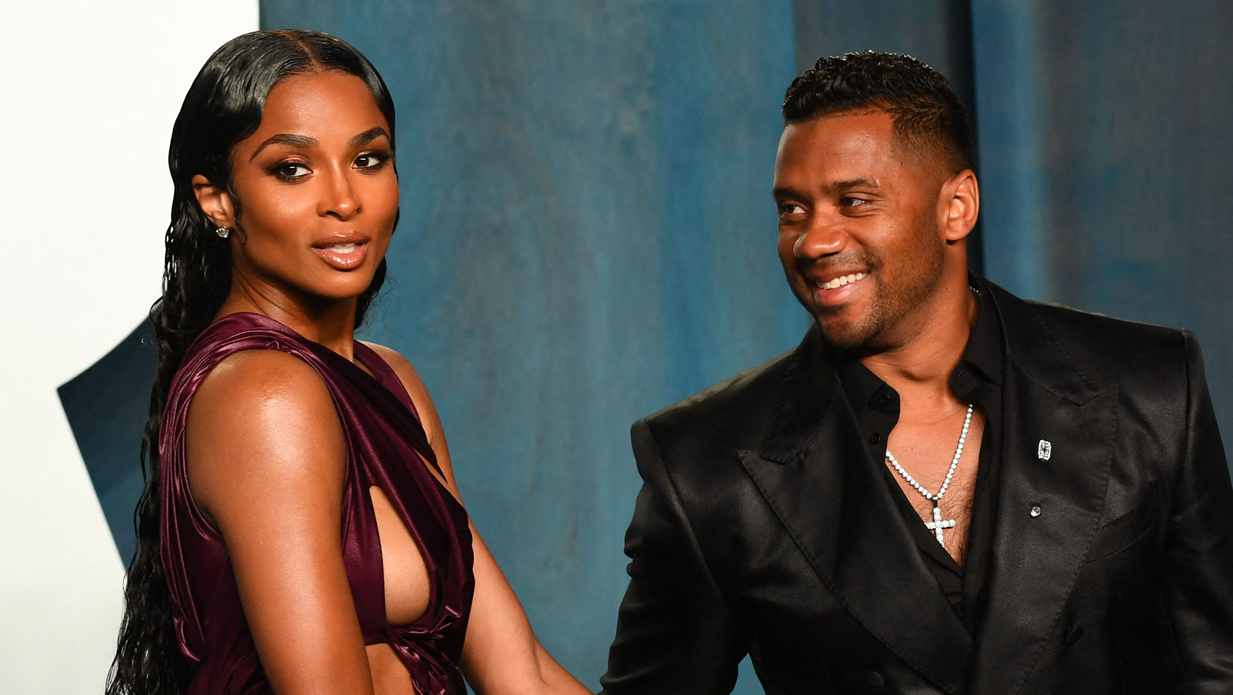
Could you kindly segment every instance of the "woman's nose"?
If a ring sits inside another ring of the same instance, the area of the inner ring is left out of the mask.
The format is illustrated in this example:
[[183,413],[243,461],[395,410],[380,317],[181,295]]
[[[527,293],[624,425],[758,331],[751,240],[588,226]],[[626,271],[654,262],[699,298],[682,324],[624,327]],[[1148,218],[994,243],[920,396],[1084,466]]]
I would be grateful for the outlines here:
[[319,202],[318,213],[323,216],[332,214],[343,220],[350,219],[363,208],[351,180],[351,173],[348,169],[341,171],[333,171],[327,175],[326,188]]

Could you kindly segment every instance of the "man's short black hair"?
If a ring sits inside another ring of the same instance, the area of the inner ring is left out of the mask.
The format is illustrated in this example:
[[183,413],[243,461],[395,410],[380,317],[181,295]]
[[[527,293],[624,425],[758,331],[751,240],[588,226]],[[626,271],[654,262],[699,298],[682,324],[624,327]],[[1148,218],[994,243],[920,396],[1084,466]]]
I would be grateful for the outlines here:
[[945,78],[935,70],[910,56],[884,52],[867,51],[835,57],[822,57],[813,67],[796,78],[787,90],[782,110],[785,125],[800,123],[824,116],[884,110],[893,117],[893,131],[907,151],[941,160],[951,174],[975,167],[975,148],[972,130],[960,101]]

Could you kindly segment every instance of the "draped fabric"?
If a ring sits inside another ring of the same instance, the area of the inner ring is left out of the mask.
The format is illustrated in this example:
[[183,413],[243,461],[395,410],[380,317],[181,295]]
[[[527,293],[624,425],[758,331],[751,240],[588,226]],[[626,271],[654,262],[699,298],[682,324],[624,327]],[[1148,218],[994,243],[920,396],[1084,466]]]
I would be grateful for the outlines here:
[[[162,423],[159,445],[162,489],[161,547],[164,569],[174,602],[174,621],[183,653],[198,666],[190,693],[200,694],[261,693],[270,691],[245,619],[224,541],[194,502],[189,488],[185,456],[185,432],[188,409],[194,392],[212,369],[227,357],[242,350],[277,350],[299,357],[314,368],[330,390],[344,433],[346,456],[341,520],[344,562],[365,644],[389,643],[405,664],[420,695],[462,695],[466,690],[456,666],[461,654],[473,591],[471,535],[465,510],[427,468],[439,469],[409,396],[392,370],[373,350],[356,341],[355,356],[373,375],[330,350],[304,338],[282,324],[258,314],[238,313],[217,320],[193,343],[173,381]],[[387,624],[380,542],[369,490],[375,485],[384,492],[420,548],[430,579],[430,605],[423,615],[409,625],[396,627]]]

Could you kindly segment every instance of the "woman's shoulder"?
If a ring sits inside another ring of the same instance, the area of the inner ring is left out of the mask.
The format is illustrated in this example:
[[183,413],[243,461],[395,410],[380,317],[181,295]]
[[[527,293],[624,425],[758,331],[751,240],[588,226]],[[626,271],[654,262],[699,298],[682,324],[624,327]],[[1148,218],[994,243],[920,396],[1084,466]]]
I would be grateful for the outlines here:
[[321,428],[331,423],[337,428],[337,418],[331,394],[325,382],[313,367],[296,355],[272,349],[251,349],[227,355],[206,375],[193,397],[188,414],[189,430],[203,430],[217,436],[234,437],[258,436],[260,440],[268,441],[279,433],[292,432],[300,427]]
[[191,394],[196,391],[199,384],[225,362],[232,363],[243,363],[251,360],[232,360],[235,355],[250,351],[263,351],[285,353],[288,359],[269,358],[274,362],[290,362],[297,358],[301,361],[314,359],[310,344],[290,328],[272,319],[255,313],[239,312],[219,317],[201,331],[187,348],[177,371],[173,394],[186,388]]
[[330,399],[328,389],[319,372],[322,365],[308,342],[283,324],[258,314],[240,312],[219,317],[198,334],[186,351],[174,376],[168,398],[166,415],[183,423],[191,414],[195,417],[204,411],[224,417],[251,404],[309,404]]
[[267,407],[278,404],[297,406],[323,401],[330,403],[329,390],[317,370],[300,356],[276,349],[249,348],[226,355],[205,376],[194,397],[194,403],[217,401],[221,404],[229,404],[233,407]]
[[204,510],[214,509],[235,490],[237,481],[266,484],[298,478],[311,479],[324,475],[323,481],[340,480],[344,463],[342,427],[327,386],[313,367],[295,355],[276,350],[253,349],[229,354],[210,371],[197,389],[188,410],[186,423],[188,472],[192,491]]

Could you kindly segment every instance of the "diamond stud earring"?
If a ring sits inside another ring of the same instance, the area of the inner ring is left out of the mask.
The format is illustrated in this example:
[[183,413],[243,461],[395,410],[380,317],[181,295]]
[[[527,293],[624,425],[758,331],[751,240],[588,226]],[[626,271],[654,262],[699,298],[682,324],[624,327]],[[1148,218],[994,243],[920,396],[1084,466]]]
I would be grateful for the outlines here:
[[229,227],[225,226],[221,226],[216,228],[215,233],[221,238],[226,239],[231,231]]

